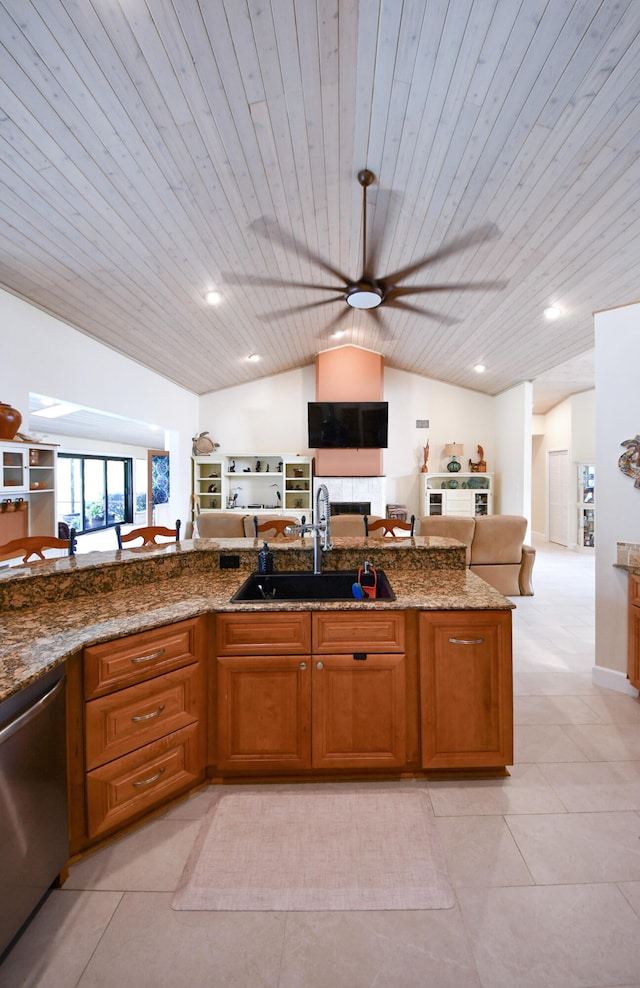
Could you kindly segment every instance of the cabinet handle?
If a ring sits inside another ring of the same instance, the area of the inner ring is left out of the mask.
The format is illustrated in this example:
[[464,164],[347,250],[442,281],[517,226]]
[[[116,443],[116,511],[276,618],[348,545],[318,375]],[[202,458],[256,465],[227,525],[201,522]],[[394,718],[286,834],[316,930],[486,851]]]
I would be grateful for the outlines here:
[[302,661],[300,664],[300,669],[304,671],[305,669],[306,671],[307,666],[306,662]]
[[131,783],[133,787],[140,787],[148,785],[158,780],[162,775],[165,771],[165,767],[161,767],[156,774],[147,779]]
[[147,714],[134,716],[130,720],[135,723],[151,719],[157,717],[165,708],[165,704],[161,705],[155,710]]
[[484,638],[471,639],[467,639],[449,638],[449,643],[455,644],[470,645],[481,644],[484,642]]
[[318,661],[316,665],[316,667],[318,670],[322,670],[323,668],[323,663],[320,661]]
[[160,657],[165,653],[165,648],[160,648],[160,649],[148,655],[136,657],[131,659],[132,664],[144,663]]

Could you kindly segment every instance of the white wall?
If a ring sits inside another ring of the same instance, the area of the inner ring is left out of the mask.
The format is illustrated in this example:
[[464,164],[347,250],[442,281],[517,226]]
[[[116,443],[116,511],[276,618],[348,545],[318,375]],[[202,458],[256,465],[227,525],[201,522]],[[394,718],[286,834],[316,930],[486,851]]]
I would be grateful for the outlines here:
[[596,664],[593,680],[602,685],[631,690],[626,677],[627,647],[627,599],[628,577],[625,571],[614,568],[617,541],[640,542],[640,489],[634,487],[634,481],[618,469],[618,460],[624,449],[620,444],[640,432],[640,404],[637,364],[640,333],[640,303],[595,314],[596,420]]
[[532,420],[532,386],[530,382],[524,382],[495,398],[496,419],[498,426],[496,433],[497,441],[496,460],[501,466],[499,476],[496,481],[496,495],[500,513],[505,514],[523,515],[531,520]]
[[54,396],[90,408],[157,425],[168,432],[171,469],[171,514],[186,520],[189,516],[191,479],[190,468],[191,441],[198,421],[198,397],[7,292],[0,289],[0,324],[3,328],[3,358],[0,362],[0,400],[10,403],[22,413],[26,429],[29,391]]
[[[437,472],[445,468],[446,461],[441,452],[446,443],[455,441],[464,443],[463,469],[467,468],[469,457],[475,460],[478,443],[483,446],[490,473],[496,468],[494,453],[496,434],[493,398],[391,368],[384,368],[384,400],[389,402],[389,448],[384,452],[383,469],[386,479],[386,502],[407,504],[410,511],[421,515],[419,500],[419,473],[423,460],[423,446],[430,440],[429,472]],[[310,365],[304,368],[202,396],[200,403],[200,430],[209,430],[213,439],[220,444],[222,454],[290,452],[313,455],[307,446],[307,402],[315,400],[315,367]],[[417,419],[429,419],[430,429],[416,429]]]

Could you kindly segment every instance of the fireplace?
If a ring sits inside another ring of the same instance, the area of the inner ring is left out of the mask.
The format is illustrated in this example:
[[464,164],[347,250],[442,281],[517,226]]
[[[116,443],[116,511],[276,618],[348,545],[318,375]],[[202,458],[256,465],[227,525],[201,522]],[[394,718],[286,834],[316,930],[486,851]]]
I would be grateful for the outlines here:
[[371,515],[371,501],[341,501],[339,502],[331,502],[330,506],[331,510],[331,515],[355,514],[360,515]]
[[[314,477],[314,499],[318,483],[324,483],[328,489],[333,514],[341,513],[368,514],[384,517],[386,509],[385,488],[385,477],[379,476],[327,477]],[[339,512],[336,506],[340,508]]]

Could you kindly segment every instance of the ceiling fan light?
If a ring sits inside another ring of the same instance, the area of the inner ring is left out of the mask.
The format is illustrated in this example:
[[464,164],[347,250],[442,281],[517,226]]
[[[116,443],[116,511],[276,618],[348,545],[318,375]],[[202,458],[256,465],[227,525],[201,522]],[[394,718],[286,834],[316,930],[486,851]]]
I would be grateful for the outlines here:
[[369,286],[356,286],[348,291],[346,298],[347,303],[352,307],[358,309],[369,309],[374,308],[380,305],[382,301],[382,292],[373,285]]

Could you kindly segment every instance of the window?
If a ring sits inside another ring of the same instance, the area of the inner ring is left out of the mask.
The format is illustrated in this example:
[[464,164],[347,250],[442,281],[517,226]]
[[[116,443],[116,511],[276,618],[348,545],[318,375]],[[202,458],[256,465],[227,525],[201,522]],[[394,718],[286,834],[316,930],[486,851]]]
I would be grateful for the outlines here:
[[133,519],[133,509],[132,462],[131,458],[59,453],[57,477],[58,483],[57,510],[58,521],[62,521],[74,528],[78,534],[111,527],[118,523],[131,523]]

